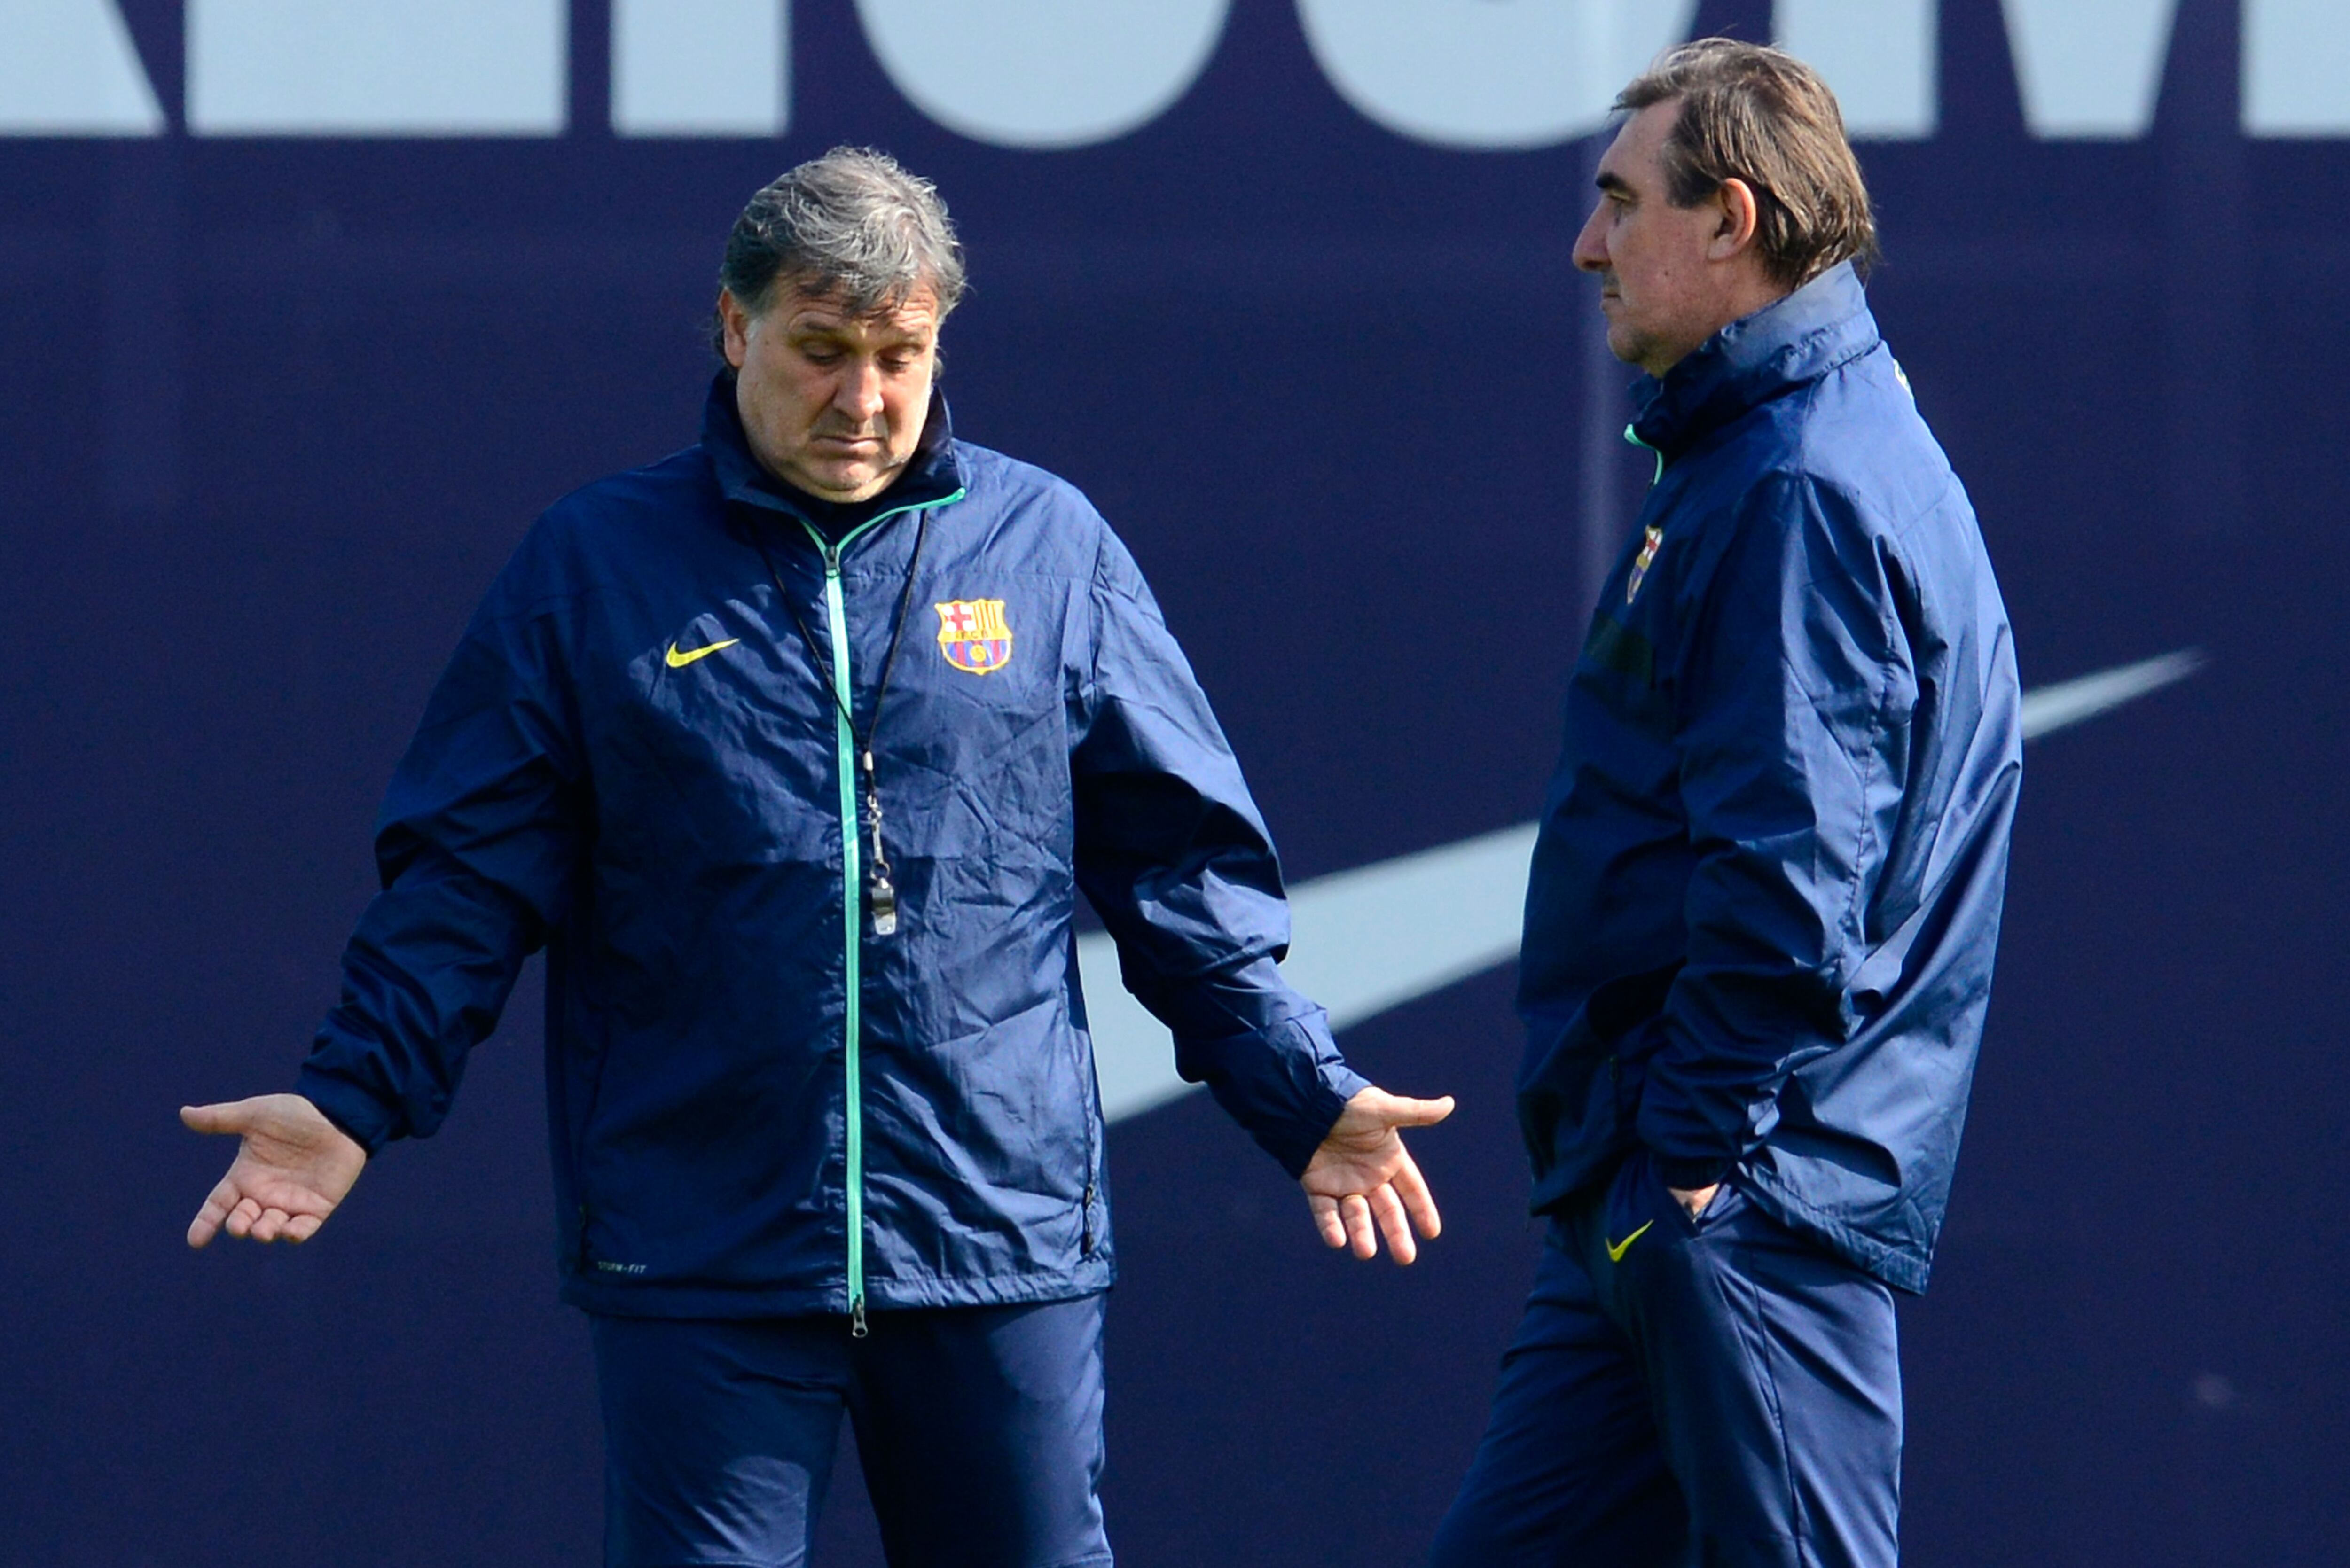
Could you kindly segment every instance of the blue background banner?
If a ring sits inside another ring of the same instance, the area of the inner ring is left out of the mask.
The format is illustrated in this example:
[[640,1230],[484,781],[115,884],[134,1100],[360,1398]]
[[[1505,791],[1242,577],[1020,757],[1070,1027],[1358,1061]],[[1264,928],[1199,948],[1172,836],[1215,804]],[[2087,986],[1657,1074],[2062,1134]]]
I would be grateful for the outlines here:
[[[1192,656],[1301,881],[1467,840],[1531,817],[1554,753],[1565,671],[1648,473],[1618,441],[1628,377],[1600,345],[1593,287],[1571,269],[1604,99],[1652,46],[1696,31],[1784,37],[1816,53],[1855,109],[1889,253],[1872,300],[1981,513],[2033,688],[2193,648],[2192,677],[2033,742],[1992,1018],[1934,1291],[1907,1306],[1909,1562],[2253,1565],[2337,1563],[2350,1475],[2349,1241],[2334,1195],[2350,1103],[2332,991],[2343,976],[2350,401],[2350,13],[2319,0],[1158,0],[1121,29],[1064,0],[1018,0],[976,39],[944,0],[483,0],[287,7],[272,0],[38,0],[0,16],[0,1557],[54,1564],[590,1563],[601,1524],[599,1445],[583,1323],[555,1304],[534,978],[437,1138],[383,1156],[316,1244],[188,1253],[180,1233],[231,1151],[179,1129],[174,1106],[284,1086],[333,990],[338,947],[373,884],[367,844],[380,789],[465,616],[536,510],[575,485],[694,439],[718,248],[744,196],[788,164],[843,140],[883,146],[942,186],[969,245],[976,290],[945,336],[957,431],[1068,475],[1128,539]],[[1409,1272],[1326,1255],[1284,1179],[1200,1096],[1122,1120],[1111,1146],[1124,1279],[1111,1302],[1108,1518],[1126,1563],[1416,1562],[1470,1456],[1535,1251],[1509,1085],[1518,1050],[1506,965],[1364,1019],[1341,1042],[1377,1081],[1462,1104],[1418,1143],[1448,1229]],[[825,1529],[837,1564],[880,1561],[851,1475]]]

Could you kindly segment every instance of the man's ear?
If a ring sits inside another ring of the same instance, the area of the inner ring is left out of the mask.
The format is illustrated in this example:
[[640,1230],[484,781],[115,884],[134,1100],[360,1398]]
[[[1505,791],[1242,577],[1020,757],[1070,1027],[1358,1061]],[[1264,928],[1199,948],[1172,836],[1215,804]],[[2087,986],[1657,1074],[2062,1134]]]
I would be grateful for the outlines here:
[[1712,199],[1720,213],[1720,220],[1708,245],[1708,259],[1718,262],[1730,260],[1752,247],[1759,227],[1759,203],[1750,184],[1735,177],[1722,181]]
[[747,334],[751,317],[729,289],[722,288],[716,306],[723,330],[723,351],[727,363],[738,371],[743,368],[747,353]]

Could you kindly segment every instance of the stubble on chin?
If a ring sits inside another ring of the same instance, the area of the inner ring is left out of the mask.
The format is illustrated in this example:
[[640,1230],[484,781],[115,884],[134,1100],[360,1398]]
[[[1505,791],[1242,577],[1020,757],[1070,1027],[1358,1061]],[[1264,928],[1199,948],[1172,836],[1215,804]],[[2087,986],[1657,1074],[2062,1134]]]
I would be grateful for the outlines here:
[[1618,320],[1610,320],[1607,327],[1607,342],[1611,354],[1625,365],[1640,366],[1650,346],[1645,337],[1629,325]]
[[[858,501],[867,500],[887,489],[906,467],[908,458],[883,457],[840,466],[829,466],[810,472],[799,484],[818,497],[842,504],[854,504]],[[806,482],[819,477],[824,482],[821,486]]]

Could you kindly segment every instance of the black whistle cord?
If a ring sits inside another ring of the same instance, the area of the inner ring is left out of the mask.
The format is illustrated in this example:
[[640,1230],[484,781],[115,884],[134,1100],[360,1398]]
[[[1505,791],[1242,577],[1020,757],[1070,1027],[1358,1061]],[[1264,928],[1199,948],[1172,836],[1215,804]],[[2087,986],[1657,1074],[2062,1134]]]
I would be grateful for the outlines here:
[[[896,900],[881,836],[882,815],[873,744],[899,649],[926,538],[931,508],[922,507],[919,514],[916,537],[868,723],[859,738],[852,707],[842,698],[842,682],[836,680],[825,649],[791,602],[789,591],[763,539],[753,539],[777,588],[779,599],[807,644],[827,691],[849,730],[865,775],[868,824],[873,839],[875,884],[872,892],[878,935],[889,935],[896,926]],[[835,545],[833,559],[837,564],[838,546]]]
[[[931,509],[924,506],[919,514],[917,537],[901,592],[892,633],[873,705],[872,717],[858,743],[860,755],[869,759],[882,704],[890,682],[924,546]],[[807,643],[826,689],[856,738],[857,727],[853,711],[842,700],[840,683],[835,680],[825,648],[792,604],[787,587],[764,541],[754,541],[778,590],[780,601]]]

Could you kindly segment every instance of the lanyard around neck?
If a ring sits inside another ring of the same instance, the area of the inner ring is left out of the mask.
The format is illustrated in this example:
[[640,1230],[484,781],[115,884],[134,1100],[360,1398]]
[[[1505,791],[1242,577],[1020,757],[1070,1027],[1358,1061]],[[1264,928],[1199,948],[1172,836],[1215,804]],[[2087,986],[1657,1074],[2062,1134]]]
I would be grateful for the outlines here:
[[[859,753],[868,755],[867,769],[870,771],[869,753],[899,647],[927,534],[931,508],[925,507],[919,512],[916,540],[901,591],[871,714],[862,735],[857,737]],[[843,687],[854,682],[837,680],[823,645],[794,606],[783,577],[763,541],[756,544],[785,609],[810,649],[822,685],[851,730],[852,736],[857,736],[856,719],[841,694]]]
[[[883,816],[873,745],[899,648],[926,537],[931,508],[920,509],[916,536],[868,721],[860,736],[851,705],[843,696],[844,690],[853,691],[853,670],[844,670],[837,680],[824,647],[794,606],[788,589],[764,541],[754,539],[776,587],[781,603],[806,642],[820,680],[850,735],[864,784],[865,815],[873,847],[873,875],[869,898],[876,936],[893,936],[898,925],[897,902],[882,837]],[[830,556],[837,573],[841,545],[834,545]]]

